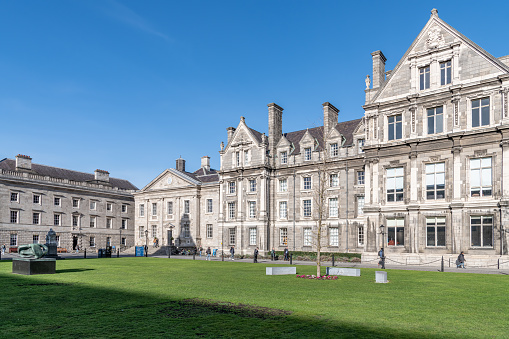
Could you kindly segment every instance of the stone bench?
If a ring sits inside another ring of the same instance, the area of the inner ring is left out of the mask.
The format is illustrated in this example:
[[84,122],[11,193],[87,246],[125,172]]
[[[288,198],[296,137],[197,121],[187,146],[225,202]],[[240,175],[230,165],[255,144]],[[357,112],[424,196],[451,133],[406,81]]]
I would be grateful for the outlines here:
[[296,267],[266,267],[266,275],[287,275],[291,274],[295,275],[296,273]]
[[344,268],[330,267],[326,267],[326,274],[329,275],[348,276],[356,276],[360,277],[361,276],[360,269],[350,268]]

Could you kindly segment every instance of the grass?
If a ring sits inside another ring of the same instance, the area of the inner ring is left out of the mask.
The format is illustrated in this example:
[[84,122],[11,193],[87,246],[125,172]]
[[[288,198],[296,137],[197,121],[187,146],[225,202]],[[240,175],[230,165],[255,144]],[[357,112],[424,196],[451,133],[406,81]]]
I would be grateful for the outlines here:
[[[7,261],[0,262],[0,337],[52,337],[118,338],[195,337],[231,338],[284,338],[288,337],[349,338],[452,338],[507,337],[508,331],[509,297],[507,292],[508,276],[388,270],[389,284],[375,284],[375,269],[362,269],[360,277],[341,277],[335,281],[316,281],[296,278],[292,276],[265,276],[265,264],[179,260],[155,258],[113,258],[111,259],[63,260],[57,262],[57,275],[20,276],[11,274],[12,264]],[[313,266],[297,266],[297,274],[314,274],[317,268]]]

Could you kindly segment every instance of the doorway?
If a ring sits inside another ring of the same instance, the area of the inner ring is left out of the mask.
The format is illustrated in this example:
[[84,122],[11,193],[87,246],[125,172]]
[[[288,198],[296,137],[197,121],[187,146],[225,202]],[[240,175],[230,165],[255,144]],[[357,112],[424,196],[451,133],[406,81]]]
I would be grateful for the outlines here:
[[77,236],[73,236],[73,250],[76,250],[78,245],[78,238]]
[[173,245],[173,241],[172,230],[168,230],[167,233],[167,244],[168,246],[172,246]]

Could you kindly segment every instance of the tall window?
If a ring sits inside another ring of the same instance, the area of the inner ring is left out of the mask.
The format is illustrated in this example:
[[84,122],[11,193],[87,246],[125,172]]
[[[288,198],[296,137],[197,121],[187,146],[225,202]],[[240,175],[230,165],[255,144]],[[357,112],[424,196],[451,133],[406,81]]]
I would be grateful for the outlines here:
[[361,153],[363,152],[363,148],[365,143],[365,139],[358,139],[358,152]]
[[288,244],[288,235],[287,228],[280,228],[280,245],[285,246],[289,245]]
[[476,247],[493,247],[493,216],[471,216],[471,246]]
[[54,214],[54,226],[60,226],[61,224],[61,215],[59,214]]
[[113,208],[112,207],[113,204],[111,203],[107,203],[106,206],[107,211],[112,211]]
[[329,217],[338,217],[338,199],[336,198],[329,198]]
[[33,213],[33,224],[36,225],[40,224],[40,213]]
[[304,177],[303,180],[303,189],[308,190],[312,189],[311,188],[311,177]]
[[37,194],[34,194],[33,197],[33,203],[36,204],[41,204],[41,195]]
[[75,208],[79,208],[79,199],[77,198],[73,198],[72,201],[72,207]]
[[96,210],[96,202],[94,201],[90,201],[90,210]]
[[139,207],[139,215],[140,217],[144,217],[144,204],[140,204]]
[[257,186],[256,179],[253,179],[249,180],[249,188],[250,192],[256,192],[257,188]]
[[111,246],[111,237],[107,237],[106,240],[106,246]]
[[245,150],[244,153],[244,164],[247,165],[249,164],[250,160],[249,154],[250,156],[249,150]]
[[357,171],[357,184],[360,185],[364,185],[365,183],[365,171]]
[[490,97],[474,100],[472,100],[472,127],[484,126],[490,124]]
[[249,231],[249,245],[256,245],[257,233],[257,229],[255,228],[250,228]]
[[287,151],[284,151],[280,153],[281,159],[281,164],[287,164],[288,160],[288,155]]
[[393,140],[402,139],[402,116],[400,113],[399,115],[395,115],[388,117],[388,140]]
[[184,212],[185,214],[189,214],[190,212],[190,201],[188,200],[184,200]]
[[[90,226],[91,228],[95,228],[96,226],[96,218],[95,216],[91,216],[90,219]],[[57,216],[56,214],[55,217]],[[55,222],[56,224],[56,221]]]
[[363,210],[364,208],[365,197],[363,196],[358,196],[357,199],[357,215],[360,216],[364,214]]
[[190,227],[189,223],[184,223],[182,227],[183,229],[183,234],[185,238],[190,238]]
[[10,246],[17,246],[17,234],[10,234]]
[[427,66],[419,69],[420,79],[420,90],[429,89],[430,87],[430,68],[431,67]]
[[106,218],[106,228],[112,228],[112,218]]
[[308,227],[307,227],[303,229],[303,245],[306,246],[312,246],[312,229]]
[[311,217],[312,213],[311,204],[311,200],[303,200],[303,216],[306,217]]
[[444,85],[452,83],[451,82],[452,64],[450,59],[449,61],[441,62],[440,65],[441,81],[441,85]]
[[445,239],[446,235],[445,230],[446,221],[445,217],[427,217],[426,220],[427,232],[426,241],[426,246],[431,247],[442,246],[446,245]]
[[358,246],[363,246],[364,244],[364,226],[363,228],[362,226],[358,228],[357,236],[358,242]]
[[212,238],[213,236],[213,225],[211,224],[207,224],[206,227],[206,234],[207,238]]
[[127,229],[127,219],[122,219],[121,222],[121,228],[123,229]]
[[404,219],[400,218],[395,219],[387,219],[387,235],[386,233],[387,246],[404,246]]
[[229,193],[231,194],[235,194],[236,190],[236,183],[234,182],[229,182]]
[[172,215],[173,213],[173,202],[167,202],[167,214]]
[[256,201],[250,201],[248,202],[249,206],[249,218],[255,218],[256,216]]
[[32,243],[37,244],[39,243],[39,235],[33,235],[33,239]]
[[305,148],[304,150],[305,160],[307,161],[311,160],[311,148],[309,147],[310,148]]
[[155,216],[157,215],[157,203],[152,203],[152,215]]
[[282,219],[286,219],[287,217],[287,201],[280,201],[279,204],[279,217]]
[[207,213],[212,213],[213,211],[213,203],[212,199],[207,199]]
[[330,175],[330,187],[338,187],[339,185],[339,178],[337,173],[334,173]]
[[89,242],[90,247],[94,247],[96,246],[95,237],[91,236]]
[[126,246],[126,239],[127,238],[123,237],[121,239],[121,244],[122,246]]
[[234,228],[230,228],[229,231],[229,245],[235,245],[236,239],[236,229]]
[[492,196],[492,170],[491,166],[492,162],[491,156],[486,158],[478,158],[470,160],[470,183],[471,195],[472,197],[487,196]]
[[152,238],[155,238],[157,235],[157,225],[152,225]]
[[140,238],[144,238],[145,237],[144,230],[144,226],[139,226],[139,236]]
[[60,206],[61,202],[61,199],[58,197],[54,197],[54,205],[56,206]]
[[239,167],[241,162],[240,161],[240,152],[236,152],[235,154],[236,160],[236,166]]
[[286,178],[284,179],[280,179],[279,182],[279,192],[287,192],[288,188],[287,184],[287,180]]
[[13,223],[18,223],[19,217],[19,211],[12,211],[11,209],[10,214],[10,222]]
[[438,107],[427,109],[427,118],[428,130],[428,134],[432,134],[441,133],[443,132],[443,106],[439,106],[441,107]]
[[338,144],[336,143],[332,143],[334,144],[330,144],[330,156],[333,157],[337,157],[338,155]]
[[339,246],[339,229],[336,227],[332,227],[330,228],[329,229],[329,242],[330,246]]
[[435,164],[426,164],[426,198],[431,200],[436,199],[445,199],[445,163],[437,163]]
[[228,205],[228,215],[229,219],[235,219],[235,210],[236,210],[235,206],[235,202],[229,202]]
[[403,178],[404,171],[402,166],[398,168],[393,168],[387,169],[387,200],[389,202],[399,201],[403,201],[404,194],[403,189],[403,185],[404,181]]

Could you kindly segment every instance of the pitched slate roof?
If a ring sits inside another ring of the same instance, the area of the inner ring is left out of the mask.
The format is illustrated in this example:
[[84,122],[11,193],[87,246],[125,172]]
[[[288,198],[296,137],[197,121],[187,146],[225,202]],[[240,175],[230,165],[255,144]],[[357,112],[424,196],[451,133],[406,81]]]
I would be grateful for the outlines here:
[[[291,132],[282,134],[288,139],[288,141],[294,145],[295,149],[293,154],[300,154],[300,142],[303,137],[308,130],[311,136],[317,140],[319,144],[319,149],[323,149],[323,126],[319,127],[311,128],[309,129]],[[338,123],[335,127],[337,131],[343,135],[346,139],[344,146],[349,146],[353,144],[353,134],[362,119],[357,119]]]
[[[52,178],[65,179],[80,182],[88,182],[95,181],[95,175],[93,174],[81,172],[65,169],[49,166],[32,163],[30,172],[42,176],[48,176]],[[109,184],[113,187],[126,190],[138,190],[138,188],[126,180],[122,179],[113,178],[109,177]],[[6,158],[0,161],[0,169],[16,172],[16,164],[15,160]]]
[[212,169],[207,170],[203,167],[192,173],[185,173],[191,176],[197,180],[203,183],[207,183],[219,181],[219,175],[216,170]]
[[249,129],[253,134],[259,143],[260,142],[262,141],[262,133],[259,132],[253,129],[248,127]]

